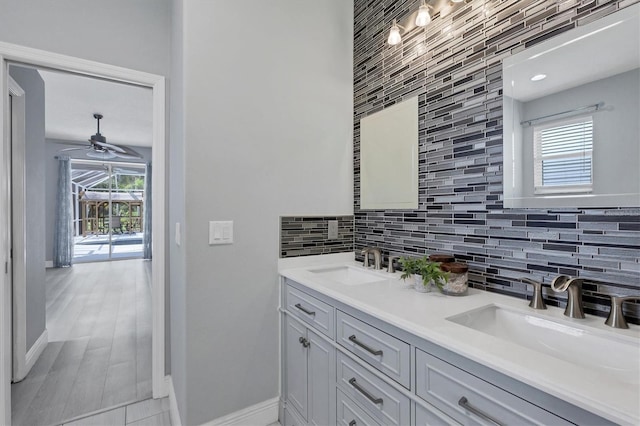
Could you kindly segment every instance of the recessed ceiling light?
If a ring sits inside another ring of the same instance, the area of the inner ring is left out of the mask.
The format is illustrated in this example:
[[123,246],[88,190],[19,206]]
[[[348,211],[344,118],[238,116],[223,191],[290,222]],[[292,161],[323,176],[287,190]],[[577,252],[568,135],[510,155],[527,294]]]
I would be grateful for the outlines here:
[[539,81],[545,79],[547,76],[544,74],[538,74],[531,77],[531,81]]

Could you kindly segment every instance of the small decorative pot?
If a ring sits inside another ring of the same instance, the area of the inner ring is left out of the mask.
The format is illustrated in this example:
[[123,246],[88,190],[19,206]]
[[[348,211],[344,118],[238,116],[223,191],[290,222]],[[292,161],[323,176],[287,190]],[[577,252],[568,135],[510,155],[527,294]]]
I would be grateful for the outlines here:
[[413,276],[410,277],[405,279],[401,279],[401,288],[404,289],[411,289],[415,287],[415,281],[413,277]]
[[414,279],[414,289],[418,292],[424,293],[431,292],[432,290],[432,286],[433,282],[431,281],[426,285],[424,285],[423,280],[421,275],[415,274],[413,275]]

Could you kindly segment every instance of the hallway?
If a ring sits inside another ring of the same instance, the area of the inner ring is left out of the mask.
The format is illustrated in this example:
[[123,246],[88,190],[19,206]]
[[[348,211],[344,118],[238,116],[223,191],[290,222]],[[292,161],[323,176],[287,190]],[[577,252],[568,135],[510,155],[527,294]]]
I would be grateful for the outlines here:
[[140,260],[77,264],[70,268],[46,270],[47,325],[49,344],[26,378],[20,383],[12,384],[12,416],[14,425],[52,425],[93,411],[151,398],[151,292],[150,285],[151,263]]

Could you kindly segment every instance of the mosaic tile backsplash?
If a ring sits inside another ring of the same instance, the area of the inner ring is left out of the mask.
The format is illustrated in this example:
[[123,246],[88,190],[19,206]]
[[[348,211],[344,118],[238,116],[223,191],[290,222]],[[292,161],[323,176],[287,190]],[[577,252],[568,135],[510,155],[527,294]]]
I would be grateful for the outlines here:
[[[557,273],[589,279],[583,286],[586,313],[606,316],[609,310],[609,294],[640,295],[640,208],[558,209],[502,209],[502,59],[546,39],[609,14],[637,2],[592,0],[546,1],[520,0],[497,1],[471,0],[460,3],[430,1],[434,7],[433,20],[425,29],[417,28],[405,33],[401,44],[392,47],[385,43],[393,18],[403,25],[418,8],[420,0],[354,0],[354,145],[355,253],[361,261],[360,250],[366,246],[378,246],[386,253],[420,255],[437,252],[453,254],[470,265],[470,286],[526,299],[532,291],[518,279],[524,276],[545,281],[545,300],[551,305],[566,306],[566,293],[553,293],[547,285]],[[360,179],[359,166],[360,119],[383,108],[418,94],[419,100],[419,208],[414,211],[401,210],[363,211],[359,208]],[[626,302],[624,310],[630,322],[640,323],[640,305]]]
[[[280,258],[327,254],[353,251],[354,245],[354,216],[299,217],[280,217]],[[338,220],[338,239],[328,239],[328,220]]]

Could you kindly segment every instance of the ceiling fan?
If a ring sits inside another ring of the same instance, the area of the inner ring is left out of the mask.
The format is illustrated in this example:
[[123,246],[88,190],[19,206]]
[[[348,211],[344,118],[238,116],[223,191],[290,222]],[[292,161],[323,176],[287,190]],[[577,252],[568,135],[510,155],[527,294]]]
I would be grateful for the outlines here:
[[92,135],[88,141],[90,142],[90,146],[83,148],[69,148],[61,150],[60,152],[79,150],[87,150],[86,155],[91,158],[104,159],[109,159],[117,157],[125,159],[141,159],[144,157],[136,151],[128,147],[124,146],[107,143],[105,138],[100,132],[100,121],[103,117],[103,115],[97,113],[92,115],[97,121],[97,130],[96,134]]

